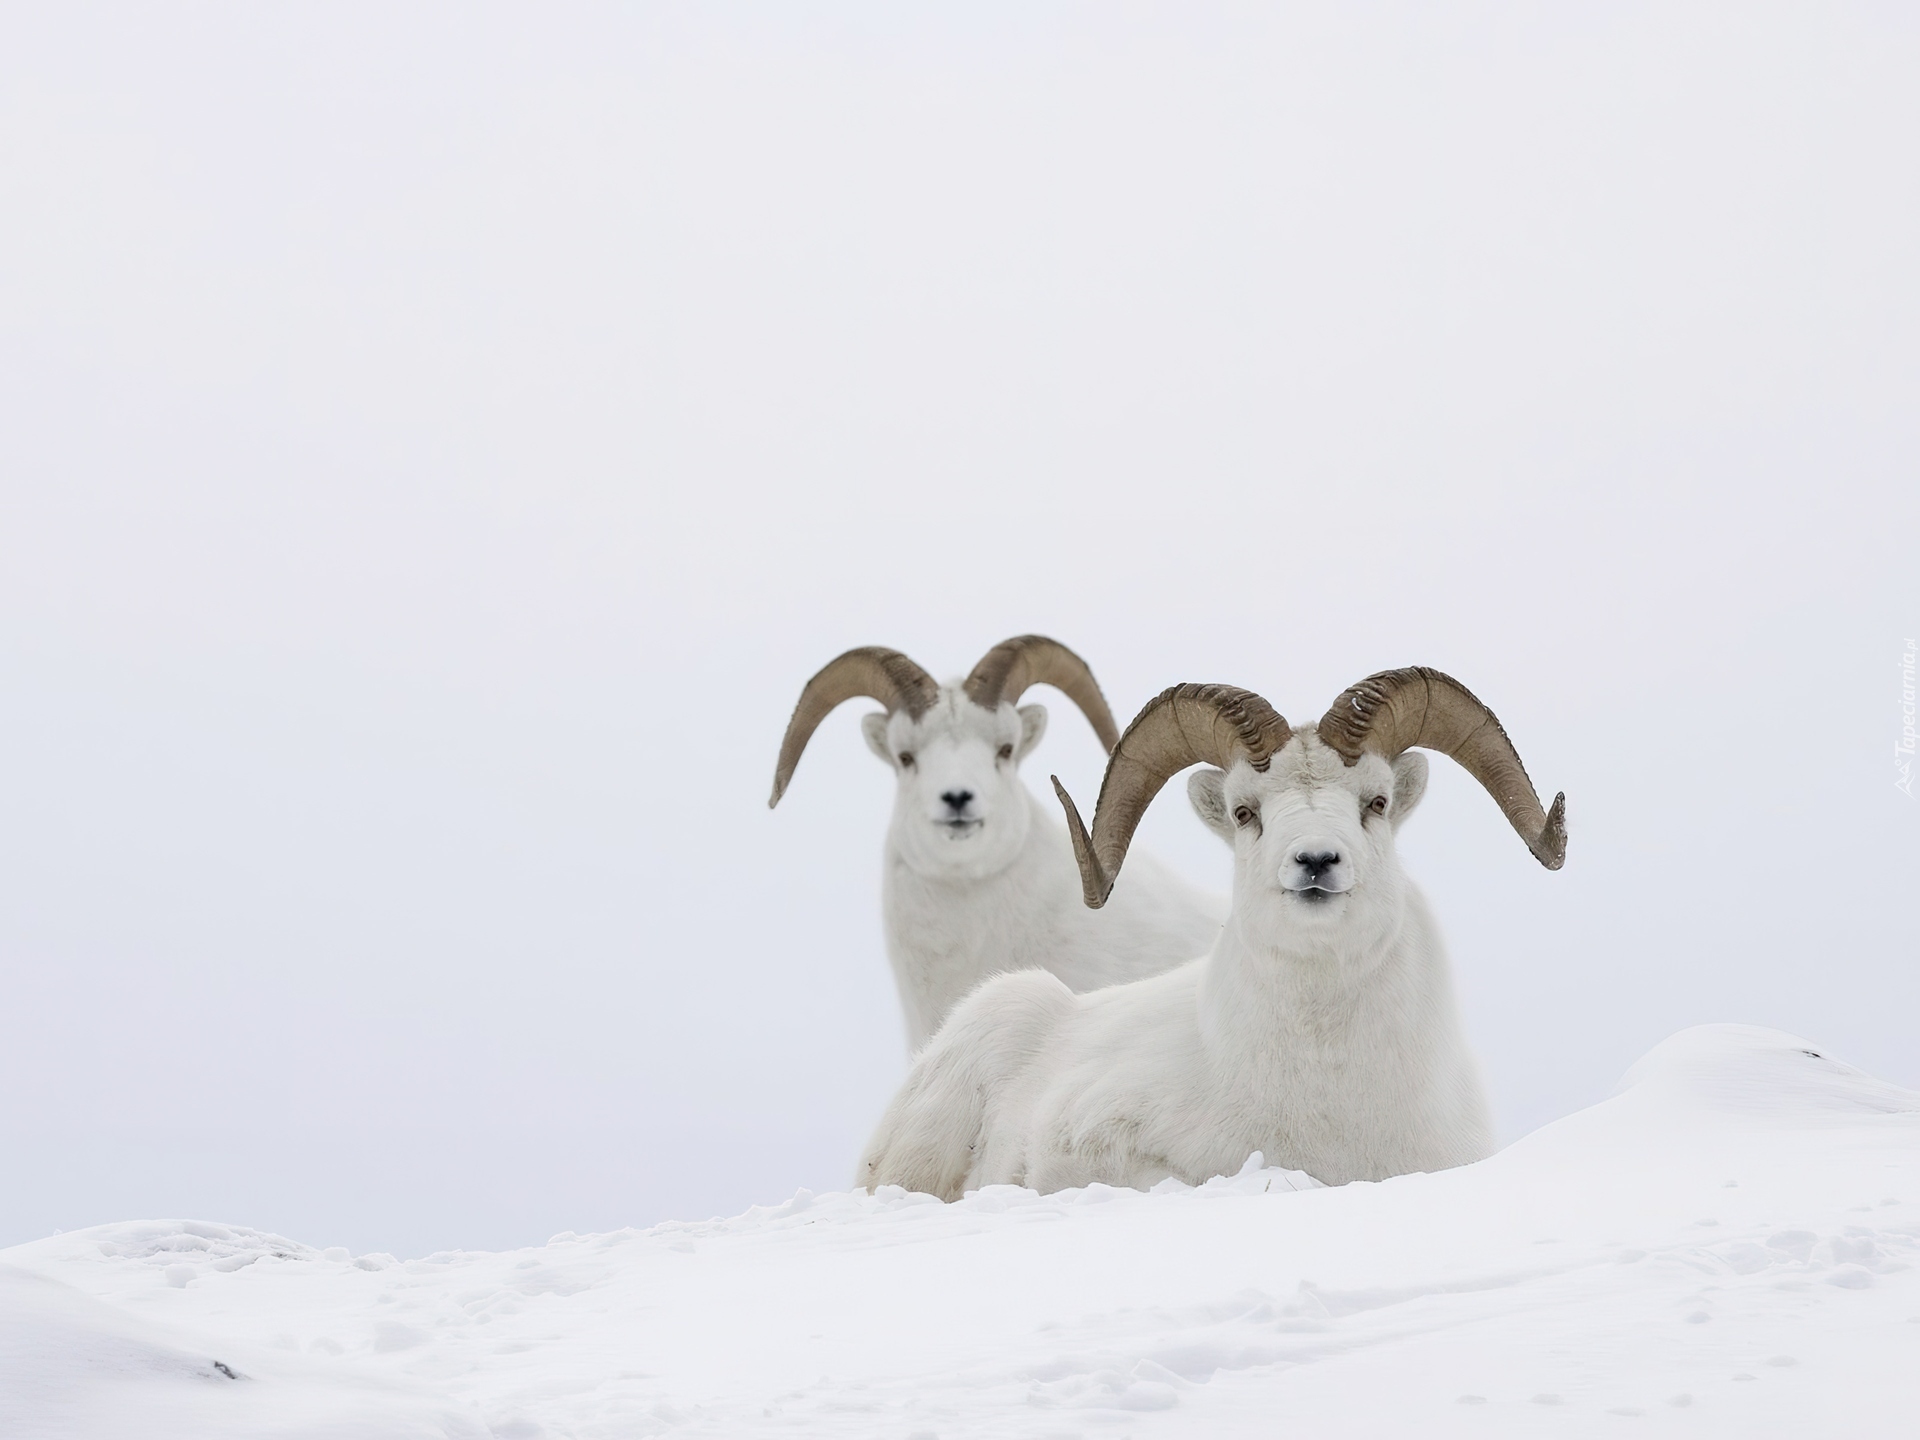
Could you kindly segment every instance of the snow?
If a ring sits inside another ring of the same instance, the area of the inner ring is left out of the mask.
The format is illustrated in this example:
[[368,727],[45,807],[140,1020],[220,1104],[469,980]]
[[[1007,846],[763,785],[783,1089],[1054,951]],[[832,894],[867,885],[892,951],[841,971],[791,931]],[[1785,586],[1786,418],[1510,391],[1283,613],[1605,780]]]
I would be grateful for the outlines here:
[[1099,1186],[1050,1196],[998,1186],[951,1205],[905,1193],[808,1195],[728,1219],[554,1239],[535,1249],[406,1259],[317,1249],[235,1225],[160,1220],[103,1226],[0,1251],[0,1434],[30,1436],[561,1437],[828,1435],[838,1437],[1269,1436],[1303,1424],[1336,1435],[1894,1435],[1920,1408],[1920,1095],[1880,1082],[1775,1031],[1720,1025],[1681,1032],[1635,1066],[1614,1098],[1545,1127],[1486,1162],[1449,1172],[1331,1188],[1253,1159],[1238,1176],[1141,1193]]

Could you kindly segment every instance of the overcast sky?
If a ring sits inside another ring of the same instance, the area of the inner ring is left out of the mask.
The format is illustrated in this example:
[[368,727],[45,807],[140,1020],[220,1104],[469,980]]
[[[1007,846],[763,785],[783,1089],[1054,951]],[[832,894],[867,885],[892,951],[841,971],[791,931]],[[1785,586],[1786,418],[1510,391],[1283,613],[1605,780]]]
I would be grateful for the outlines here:
[[[0,1245],[115,1218],[194,1215],[402,1255],[726,1212],[845,1182],[906,1057],[879,930],[879,861],[891,786],[846,706],[821,728],[778,812],[764,805],[780,730],[806,676],[848,645],[892,644],[946,676],[1010,633],[1051,632],[1088,657],[1122,717],[1175,680],[1230,681],[1309,723],[1348,682],[1392,664],[1444,667],[1497,709],[1543,791],[1569,794],[1568,867],[1543,872],[1470,779],[1443,760],[1402,850],[1441,920],[1506,1139],[1596,1099],[1665,1034],[1705,1020],[1779,1025],[1887,1078],[1920,1086],[1919,804],[1894,789],[1902,650],[1919,631],[1920,25],[1911,6],[1161,6],[9,6],[0,37]],[[1229,859],[1170,787],[1141,841],[1220,890]],[[1063,698],[1026,776],[1094,797],[1101,754]]]

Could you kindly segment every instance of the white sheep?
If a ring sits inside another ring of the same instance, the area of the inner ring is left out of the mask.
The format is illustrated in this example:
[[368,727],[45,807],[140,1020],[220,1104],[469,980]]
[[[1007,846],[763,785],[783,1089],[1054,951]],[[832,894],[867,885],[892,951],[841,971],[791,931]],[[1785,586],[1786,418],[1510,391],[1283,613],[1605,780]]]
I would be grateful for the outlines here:
[[1428,765],[1413,745],[1449,753],[1489,790],[1540,862],[1557,870],[1565,859],[1564,795],[1544,812],[1515,751],[1493,714],[1456,681],[1425,667],[1382,672],[1346,691],[1312,732],[1296,732],[1257,694],[1223,685],[1176,685],[1148,704],[1110,755],[1090,837],[1058,779],[1089,907],[1106,902],[1141,814],[1170,776],[1199,761],[1223,768],[1196,772],[1188,784],[1195,805],[1236,851],[1232,909],[1210,955],[1155,977],[1078,996],[1042,971],[1001,976],[972,993],[922,1052],[862,1156],[855,1185],[895,1184],[950,1199],[985,1184],[1013,1183],[1050,1191],[1097,1181],[1143,1188],[1170,1176],[1193,1184],[1237,1169],[1252,1152],[1332,1184],[1459,1165],[1491,1153],[1491,1133],[1480,1078],[1461,1031],[1443,947],[1425,901],[1401,869],[1393,838],[1424,792]]
[[1111,713],[1085,661],[1056,641],[1029,634],[990,649],[964,681],[942,686],[903,653],[874,646],[848,651],[823,668],[804,688],[782,742],[770,805],[778,803],[816,726],[836,705],[866,695],[887,708],[862,720],[868,746],[897,773],[895,806],[884,849],[883,927],[914,1051],[925,1044],[954,1005],[989,975],[1041,966],[1072,992],[1148,976],[1206,952],[1219,932],[1227,903],[1190,886],[1148,855],[1136,857],[1128,891],[1104,911],[1089,910],[1062,826],[1018,778],[1017,767],[1045,735],[1046,708],[1015,704],[1031,684],[1052,684],[1079,705],[1109,751],[1118,735]]

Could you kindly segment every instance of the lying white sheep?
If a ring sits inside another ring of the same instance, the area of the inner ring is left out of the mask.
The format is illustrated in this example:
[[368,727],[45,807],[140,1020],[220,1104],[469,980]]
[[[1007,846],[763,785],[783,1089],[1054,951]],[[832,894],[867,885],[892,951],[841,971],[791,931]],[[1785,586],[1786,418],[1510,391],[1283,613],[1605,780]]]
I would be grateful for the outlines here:
[[1046,733],[1045,707],[1015,704],[1031,684],[1052,684],[1078,704],[1110,751],[1118,731],[1087,664],[1064,646],[1043,636],[1020,636],[992,648],[963,682],[942,686],[903,653],[874,646],[848,651],[822,669],[804,688],[783,740],[769,806],[779,803],[813,730],[836,705],[861,695],[880,701],[887,713],[865,716],[862,728],[871,750],[897,772],[896,801],[884,852],[883,909],[886,943],[904,1008],[911,1047],[918,1051],[957,1002],[990,975],[1041,966],[1069,990],[1085,990],[1153,974],[1207,951],[1219,933],[1226,902],[1194,889],[1147,855],[1136,857],[1128,891],[1103,912],[1087,909],[1065,834],[1018,777],[1017,767]]
[[1257,694],[1223,685],[1176,685],[1147,705],[1111,754],[1090,838],[1059,781],[1089,907],[1107,902],[1140,816],[1170,776],[1199,761],[1223,768],[1196,772],[1188,787],[1196,805],[1236,851],[1232,912],[1212,954],[1166,974],[1080,996],[1040,970],[998,977],[970,995],[919,1057],[860,1161],[856,1185],[895,1184],[950,1199],[985,1184],[1014,1183],[1048,1191],[1095,1182],[1144,1187],[1171,1176],[1193,1184],[1237,1169],[1251,1152],[1333,1183],[1455,1166],[1490,1154],[1491,1133],[1478,1071],[1461,1032],[1442,943],[1424,900],[1401,869],[1393,838],[1424,792],[1428,766],[1414,745],[1450,754],[1487,787],[1540,862],[1557,870],[1565,859],[1564,795],[1545,812],[1498,720],[1458,682],[1425,667],[1379,673],[1342,694],[1313,732],[1296,732]]

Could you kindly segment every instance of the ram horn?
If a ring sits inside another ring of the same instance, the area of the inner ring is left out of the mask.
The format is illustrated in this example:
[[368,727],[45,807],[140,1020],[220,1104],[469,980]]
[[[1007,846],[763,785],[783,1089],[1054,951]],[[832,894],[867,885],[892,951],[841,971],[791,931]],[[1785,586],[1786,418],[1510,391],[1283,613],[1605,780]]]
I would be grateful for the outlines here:
[[975,666],[963,685],[968,696],[985,709],[994,710],[1002,703],[1017,703],[1026,689],[1035,684],[1050,684],[1064,693],[1080,708],[1095,730],[1105,750],[1110,753],[1119,739],[1119,730],[1108,705],[1086,661],[1064,645],[1046,636],[1024,635],[1011,638],[993,647]]
[[1318,736],[1350,765],[1369,752],[1391,760],[1416,745],[1448,755],[1475,777],[1496,801],[1535,858],[1550,871],[1562,868],[1566,850],[1565,795],[1557,794],[1550,809],[1544,809],[1515,749],[1494,713],[1454,678],[1429,667],[1409,667],[1377,673],[1347,689],[1318,723]]
[[815,674],[804,688],[787,727],[779,753],[769,808],[777,805],[789,783],[811,735],[828,713],[846,700],[864,696],[878,701],[891,713],[903,708],[916,720],[930,708],[938,697],[939,685],[922,667],[902,653],[885,647],[869,646],[846,651]]
[[1241,758],[1263,773],[1293,734],[1287,722],[1258,694],[1229,685],[1190,683],[1172,686],[1154,699],[1135,718],[1110,755],[1099,794],[1091,837],[1072,800],[1056,776],[1052,782],[1064,809],[1083,884],[1083,899],[1089,908],[1100,908],[1109,897],[1137,826],[1153,798],[1173,774],[1198,762],[1226,768]]

